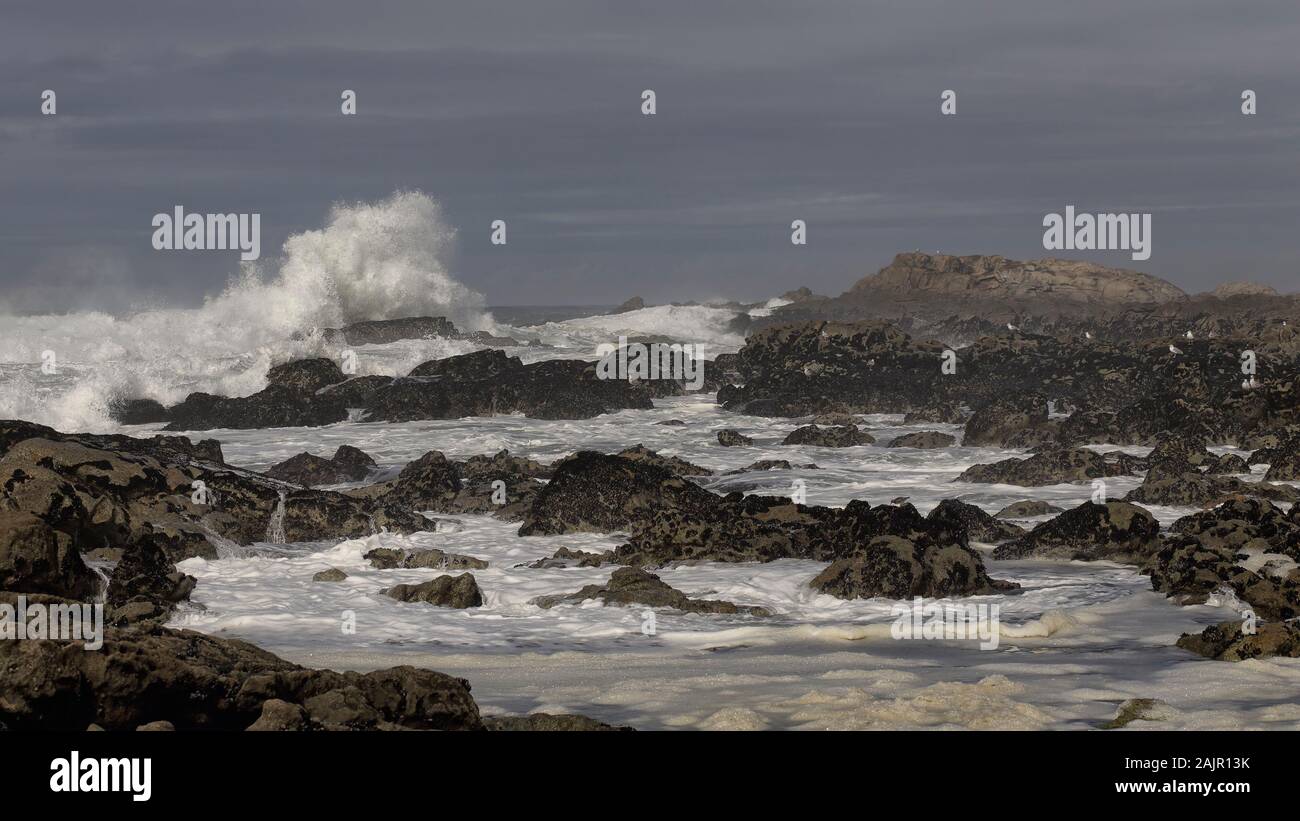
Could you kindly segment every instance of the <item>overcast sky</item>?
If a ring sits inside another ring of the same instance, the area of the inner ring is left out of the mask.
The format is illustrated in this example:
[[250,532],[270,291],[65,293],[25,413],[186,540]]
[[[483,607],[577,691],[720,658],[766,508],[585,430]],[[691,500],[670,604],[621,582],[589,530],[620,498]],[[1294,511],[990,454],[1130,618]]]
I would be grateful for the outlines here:
[[[905,249],[1042,258],[1042,216],[1070,204],[1087,211],[1152,212],[1154,253],[1143,263],[1119,251],[1077,255],[1160,275],[1191,291],[1242,278],[1300,290],[1300,5],[1293,0],[1235,3],[1211,0],[797,2],[666,0],[653,3],[477,1],[154,2],[44,1],[0,8],[0,303],[26,312],[197,303],[238,270],[236,253],[155,253],[150,217],[179,203],[195,211],[260,212],[264,261],[272,264],[288,234],[321,226],[334,202],[382,199],[398,188],[419,189],[437,198],[458,235],[448,269],[495,305],[613,303],[637,293],[653,301],[719,298],[760,299],[800,285],[836,295]],[[1246,87],[1258,92],[1258,115],[1241,116],[1239,96]],[[508,220],[508,246],[488,243],[493,219]],[[808,221],[808,246],[789,244],[792,219]],[[339,93],[357,90],[358,116],[340,115]],[[58,115],[40,116],[40,93],[58,92]],[[957,116],[939,114],[943,89],[958,92]],[[658,92],[658,114],[640,115],[641,91]]]

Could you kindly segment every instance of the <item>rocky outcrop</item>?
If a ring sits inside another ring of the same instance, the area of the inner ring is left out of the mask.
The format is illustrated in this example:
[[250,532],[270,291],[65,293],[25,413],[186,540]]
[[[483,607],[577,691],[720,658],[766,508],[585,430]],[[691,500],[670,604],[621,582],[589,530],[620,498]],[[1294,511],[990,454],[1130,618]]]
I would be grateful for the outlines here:
[[516,357],[508,357],[500,350],[486,350],[424,363],[413,370],[409,376],[376,390],[365,408],[368,420],[394,422],[514,414],[543,419],[584,419],[623,409],[651,409],[651,392],[644,383],[633,383],[626,380],[598,378],[596,363],[573,360],[552,360],[525,365]]
[[421,602],[443,607],[461,609],[483,606],[482,593],[473,575],[468,573],[457,576],[446,575],[418,584],[400,584],[380,591],[381,594],[402,602]]
[[903,435],[897,437],[888,443],[887,447],[893,448],[902,447],[921,449],[932,449],[952,446],[956,440],[954,436],[936,431],[923,431]]
[[435,548],[405,550],[390,548],[376,548],[367,552],[362,556],[378,569],[413,568],[428,568],[446,570],[482,569],[489,566],[487,561],[466,555],[451,553]]
[[326,582],[331,583],[343,581],[349,577],[345,572],[337,568],[330,568],[315,573],[311,580],[315,582]]
[[108,623],[120,626],[147,620],[165,621],[177,603],[188,600],[197,582],[195,578],[177,570],[172,559],[168,558],[165,540],[153,533],[125,548],[121,558],[113,569],[105,596],[106,615]]
[[1141,563],[1159,548],[1159,523],[1148,511],[1123,501],[1100,504],[1089,501],[1033,528],[1028,534],[998,546],[993,553],[995,559],[1040,558],[1087,561],[1103,560],[1134,563]]
[[966,423],[963,439],[963,446],[1028,447],[1056,440],[1058,431],[1055,426],[1049,423],[1046,399],[1040,396],[1030,394],[999,399],[977,410]]
[[0,589],[21,593],[45,593],[72,599],[84,599],[92,597],[99,587],[97,576],[83,562],[72,535],[55,529],[45,521],[30,513],[19,510],[0,510]]
[[196,632],[157,628],[107,629],[102,650],[88,653],[78,642],[47,641],[0,641],[0,722],[9,729],[80,731],[92,723],[109,730],[130,730],[153,721],[168,721],[180,730],[241,730],[245,728],[347,730],[404,729],[478,730],[484,727],[466,680],[412,667],[397,667],[365,674],[301,668],[244,642],[207,636]]
[[690,613],[731,614],[767,616],[771,613],[763,607],[742,606],[723,601],[691,598],[662,581],[659,576],[636,567],[625,567],[615,570],[605,585],[588,585],[573,594],[545,596],[536,599],[532,602],[543,609],[567,603],[579,603],[592,599],[599,599],[607,605],[627,606],[666,607]]
[[410,510],[455,514],[489,513],[505,521],[518,520],[529,507],[542,486],[537,480],[550,475],[550,468],[530,459],[515,457],[503,450],[491,457],[475,456],[463,462],[450,461],[440,451],[431,451],[406,465],[396,479],[348,492],[352,496],[380,501],[384,504]]
[[307,487],[338,484],[364,480],[375,466],[374,460],[362,451],[349,445],[341,445],[329,460],[306,453],[299,454],[268,469],[265,474],[272,478]]
[[1025,487],[1033,487],[1067,483],[1085,482],[1098,478],[1131,474],[1142,466],[1142,461],[1121,452],[1101,453],[1086,449],[1067,449],[1051,448],[1022,459],[1012,458],[989,464],[974,465],[959,475],[955,481],[966,482],[1007,484]]
[[860,431],[856,425],[821,427],[814,424],[799,428],[787,435],[782,442],[783,445],[804,445],[820,447],[849,447],[875,443],[874,437],[864,431]]
[[613,562],[613,555],[608,551],[601,553],[596,553],[561,547],[550,557],[539,559],[525,566],[536,569],[546,569],[572,567],[599,567]]
[[980,595],[1002,592],[1019,587],[1013,583],[996,581],[989,578],[978,555],[957,545],[924,547],[908,540],[893,536],[882,536],[871,540],[859,554],[834,562],[811,581],[810,586],[819,592],[845,599],[874,598],[907,599],[916,596],[937,597]]
[[1183,634],[1177,642],[1177,646],[1207,658],[1228,661],[1239,661],[1275,657],[1300,657],[1300,625],[1290,622],[1257,623],[1253,628],[1254,632],[1248,632],[1242,621],[1231,621],[1209,626],[1200,633]]
[[635,296],[628,299],[618,306],[612,313],[619,314],[642,309],[646,307],[645,301],[640,296]]
[[488,731],[508,731],[512,732],[525,731],[548,732],[579,731],[584,732],[611,731],[633,731],[632,727],[611,725],[586,716],[569,714],[532,713],[524,716],[495,716],[484,718],[483,723]]
[[1293,618],[1300,614],[1300,572],[1293,568],[1284,575],[1248,569],[1242,561],[1252,553],[1278,553],[1295,560],[1300,559],[1300,514],[1284,514],[1269,502],[1256,499],[1236,499],[1212,509],[1179,519],[1142,570],[1151,576],[1153,589],[1186,604],[1201,604],[1219,590],[1230,590],[1264,619],[1275,620]]
[[1063,509],[1050,504],[1044,501],[1030,500],[1023,500],[1008,505],[993,515],[997,518],[1008,519],[1027,518],[1062,513]]
[[928,515],[927,519],[964,536],[966,540],[987,543],[996,543],[1023,535],[1025,531],[1016,525],[1001,521],[977,506],[965,503],[955,499],[942,500]]
[[643,462],[661,467],[679,476],[713,476],[713,471],[675,456],[665,457],[639,444],[619,452],[619,456],[630,460]]
[[1046,259],[1021,262],[994,255],[957,256],[919,252],[898,254],[890,265],[854,284],[849,293],[859,298],[882,297],[911,300],[990,301],[1015,304],[1048,301],[1059,303],[1160,303],[1179,299],[1185,293],[1168,282],[1137,271],[1111,268],[1080,260]]
[[744,447],[751,446],[753,442],[752,438],[744,436],[734,429],[727,428],[717,431],[717,439],[720,445],[724,447]]
[[394,319],[355,322],[340,329],[328,329],[323,333],[326,341],[336,344],[361,345],[373,345],[387,344],[405,339],[424,339],[441,338],[458,339],[463,336],[453,323],[444,317],[429,317],[425,316]]

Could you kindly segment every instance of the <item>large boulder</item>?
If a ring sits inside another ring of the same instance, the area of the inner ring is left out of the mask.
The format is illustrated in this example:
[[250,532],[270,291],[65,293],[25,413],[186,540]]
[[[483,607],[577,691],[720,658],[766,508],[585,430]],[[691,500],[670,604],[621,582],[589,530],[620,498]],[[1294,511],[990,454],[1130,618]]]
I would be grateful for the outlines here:
[[998,546],[993,553],[995,559],[1042,558],[1089,561],[1102,560],[1135,563],[1141,563],[1159,548],[1159,522],[1148,511],[1127,502],[1115,501],[1100,504],[1088,501],[1034,527],[1029,533]]
[[1101,453],[1087,449],[1075,449],[1050,447],[1023,459],[1011,458],[988,464],[977,464],[960,474],[955,481],[1006,484],[1028,487],[1083,482],[1098,478],[1132,474],[1141,464],[1140,460],[1121,452]]
[[667,607],[691,613],[736,614],[759,616],[770,616],[770,611],[761,607],[743,606],[724,601],[691,598],[662,581],[659,576],[636,567],[625,567],[615,570],[605,585],[588,585],[573,594],[544,596],[533,601],[538,607],[549,608],[566,603],[579,603],[596,598],[607,605],[658,607]]
[[799,428],[786,436],[782,443],[784,445],[805,445],[821,447],[848,447],[875,443],[874,437],[851,424],[841,426],[823,427],[813,424]]
[[911,541],[893,536],[883,536],[873,539],[859,554],[834,562],[810,582],[811,587],[819,592],[845,599],[872,598],[908,599],[917,596],[936,598],[990,594],[1015,589],[1017,584],[989,579],[979,554],[957,545],[923,547]]
[[1288,622],[1259,623],[1254,626],[1254,632],[1247,632],[1242,621],[1232,621],[1209,626],[1200,633],[1183,634],[1177,642],[1177,646],[1211,659],[1234,661],[1275,657],[1300,657],[1300,625]]
[[306,453],[299,454],[268,469],[266,475],[279,480],[290,482],[307,487],[338,484],[363,480],[375,466],[374,460],[362,451],[350,445],[341,445],[329,460]]
[[[484,727],[467,681],[429,670],[401,666],[365,674],[306,669],[283,660],[248,643],[188,631],[155,628],[107,629],[102,650],[88,653],[78,642],[41,641],[0,641],[0,722],[9,729],[79,731],[93,723],[109,730],[129,730],[153,721],[166,720],[181,730],[242,730],[254,724],[285,724],[281,705],[264,706],[273,700],[303,707],[308,720],[282,729],[418,729],[479,730]],[[353,701],[363,719],[350,723],[337,721],[338,714],[327,709],[334,693]]]
[[401,602],[422,602],[442,607],[462,609],[483,606],[482,593],[473,575],[468,572],[457,576],[446,575],[418,584],[399,584],[379,592]]
[[0,509],[0,589],[20,593],[45,593],[71,599],[90,599],[99,587],[98,577],[83,562],[72,535],[56,530],[43,520],[28,512]]

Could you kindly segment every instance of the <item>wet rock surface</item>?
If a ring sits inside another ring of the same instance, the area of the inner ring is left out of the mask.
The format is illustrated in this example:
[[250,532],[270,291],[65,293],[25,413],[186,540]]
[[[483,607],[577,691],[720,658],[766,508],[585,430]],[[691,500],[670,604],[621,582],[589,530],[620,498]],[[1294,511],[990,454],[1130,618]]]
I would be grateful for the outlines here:
[[689,613],[732,614],[767,616],[771,613],[763,607],[742,606],[723,601],[691,598],[662,581],[659,576],[636,567],[623,567],[614,571],[605,585],[588,585],[573,594],[538,597],[533,603],[544,609],[567,603],[579,603],[592,599],[599,599],[607,605],[630,606],[667,607]]
[[242,730],[260,722],[258,729],[319,729],[326,730],[401,729],[480,730],[484,726],[466,680],[427,670],[401,666],[365,674],[301,668],[243,641],[216,638],[191,631],[151,628],[107,629],[102,650],[88,653],[79,642],[41,641],[0,641],[0,720],[10,729],[81,730],[93,723],[109,730],[130,730],[154,721],[168,721],[178,730],[213,729]]
[[993,553],[995,559],[1012,559],[1029,557],[1087,561],[1102,560],[1135,563],[1142,562],[1159,548],[1159,523],[1149,512],[1135,505],[1116,501],[1100,504],[1088,501],[1034,527],[1029,533],[998,546]]
[[955,481],[966,482],[1007,484],[1028,487],[1044,486],[1056,484],[1085,482],[1104,477],[1131,475],[1143,466],[1142,460],[1120,452],[1103,453],[1081,448],[1067,449],[1051,448],[1024,458],[1012,458],[989,464],[974,465],[959,475]]
[[814,590],[844,599],[873,598],[907,599],[915,596],[938,597],[980,595],[1008,591],[1018,586],[1013,583],[989,579],[979,555],[957,545],[923,547],[911,541],[894,536],[881,536],[871,540],[861,552],[849,558],[836,560],[809,583]]
[[1247,632],[1242,621],[1231,621],[1209,626],[1202,633],[1183,634],[1176,643],[1178,647],[1208,658],[1226,661],[1240,661],[1276,657],[1300,657],[1300,625],[1289,622],[1262,623],[1254,625],[1253,632]]
[[874,437],[853,425],[822,427],[814,424],[799,428],[787,435],[781,444],[786,445],[805,445],[823,447],[848,447],[875,443]]
[[402,602],[421,602],[441,607],[461,609],[483,606],[482,593],[473,575],[466,573],[458,576],[445,575],[419,584],[400,584],[381,590],[381,594]]
[[740,447],[751,446],[753,442],[752,438],[743,435],[733,429],[724,429],[717,432],[717,439],[720,445],[724,447]]
[[957,441],[953,435],[935,431],[922,431],[897,437],[888,443],[887,447],[893,448],[898,447],[904,447],[922,449],[942,448],[951,446]]
[[359,449],[348,445],[341,445],[329,460],[306,453],[299,454],[268,469],[265,474],[272,478],[308,487],[359,481],[365,479],[375,466],[374,460]]

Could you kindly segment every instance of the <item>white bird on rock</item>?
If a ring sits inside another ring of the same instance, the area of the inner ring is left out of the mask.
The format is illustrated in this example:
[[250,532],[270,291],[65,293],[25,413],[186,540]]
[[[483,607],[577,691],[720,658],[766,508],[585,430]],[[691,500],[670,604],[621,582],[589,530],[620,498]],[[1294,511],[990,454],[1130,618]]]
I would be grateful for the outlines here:
[[1085,331],[1085,338],[1090,340],[1092,337],[1091,333],[1087,331]]
[[1169,352],[1175,355],[1180,355],[1184,352],[1172,344],[1169,347]]
[[1021,329],[1011,323],[1007,323],[1007,329],[1013,332],[1017,332]]
[[1194,338],[1193,333],[1190,329],[1185,333],[1185,337],[1190,340]]

